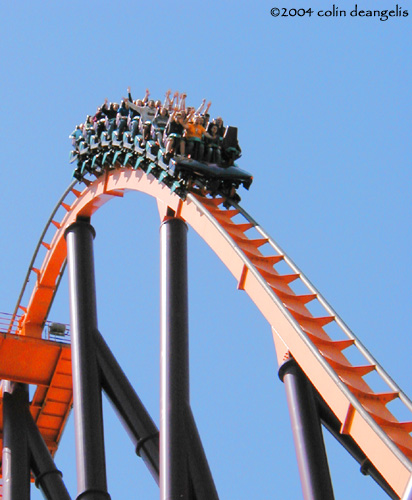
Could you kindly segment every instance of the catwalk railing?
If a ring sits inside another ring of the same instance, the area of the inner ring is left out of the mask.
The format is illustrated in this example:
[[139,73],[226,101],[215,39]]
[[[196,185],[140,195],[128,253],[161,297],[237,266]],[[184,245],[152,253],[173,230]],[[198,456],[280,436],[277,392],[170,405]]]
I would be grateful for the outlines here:
[[[70,325],[48,321],[45,321],[41,339],[70,344]],[[0,312],[0,334],[18,334],[23,320],[25,316],[10,313]]]

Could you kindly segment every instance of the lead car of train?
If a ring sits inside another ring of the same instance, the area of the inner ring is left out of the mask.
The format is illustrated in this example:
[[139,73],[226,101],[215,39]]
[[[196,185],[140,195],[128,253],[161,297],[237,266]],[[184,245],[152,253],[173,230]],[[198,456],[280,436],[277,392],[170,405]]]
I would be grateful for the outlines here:
[[166,160],[164,148],[153,138],[144,143],[142,135],[137,135],[132,139],[129,131],[125,132],[120,139],[115,130],[110,138],[106,130],[99,137],[93,132],[85,139],[83,132],[77,127],[75,132],[70,136],[74,149],[71,153],[71,162],[76,162],[77,166],[73,173],[73,178],[87,183],[88,175],[101,176],[105,171],[115,168],[122,167],[141,168],[148,174],[152,174],[182,196],[188,191],[203,193],[208,193],[213,196],[221,195],[236,203],[241,199],[236,191],[241,185],[248,190],[253,180],[252,175],[246,171],[239,168],[235,162],[241,155],[237,137],[237,128],[228,126],[225,131],[218,158],[213,155],[211,163],[200,159],[197,144],[194,145],[193,154],[189,157],[176,154]]

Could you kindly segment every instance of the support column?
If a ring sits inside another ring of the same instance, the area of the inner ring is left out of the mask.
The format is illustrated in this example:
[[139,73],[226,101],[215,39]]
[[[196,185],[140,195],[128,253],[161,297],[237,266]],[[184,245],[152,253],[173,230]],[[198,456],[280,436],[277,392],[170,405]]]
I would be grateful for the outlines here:
[[188,307],[187,274],[187,226],[181,219],[169,218],[163,221],[160,228],[161,252],[161,333],[160,372],[161,376],[160,415],[160,496],[161,500],[189,500],[189,482],[188,471],[187,442],[185,428],[185,411],[189,403],[189,365],[188,342]]
[[295,360],[291,358],[280,367],[279,374],[280,379],[284,382],[285,386],[293,433],[304,500],[333,500],[334,497],[320,421],[317,410],[312,387]]
[[159,433],[155,424],[120,366],[99,332],[96,336],[96,350],[102,381],[102,387],[108,397],[115,408],[135,447],[136,453],[141,456],[155,480],[159,484]]
[[3,393],[3,449],[2,460],[3,482],[3,498],[6,500],[30,500],[30,474],[29,455],[27,439],[25,412],[28,408],[29,403],[28,388],[27,384],[21,384],[7,381],[3,381],[2,385]]
[[62,477],[62,473],[57,469],[52,457],[28,408],[26,411],[27,438],[31,457],[30,464],[35,480],[36,486],[40,489],[47,500],[71,500],[70,496],[64,484]]
[[101,391],[95,348],[94,338],[97,331],[97,317],[93,249],[93,240],[95,236],[95,231],[87,219],[73,224],[66,230],[68,272],[69,280],[71,325],[73,389],[73,401],[75,429],[78,493],[77,499],[88,500],[106,500],[110,498],[107,492],[106,467],[105,461]]
[[219,500],[218,494],[214,482],[205,453],[203,447],[191,409],[187,408],[186,418],[187,434],[189,443],[188,452],[189,473],[192,482],[196,500]]

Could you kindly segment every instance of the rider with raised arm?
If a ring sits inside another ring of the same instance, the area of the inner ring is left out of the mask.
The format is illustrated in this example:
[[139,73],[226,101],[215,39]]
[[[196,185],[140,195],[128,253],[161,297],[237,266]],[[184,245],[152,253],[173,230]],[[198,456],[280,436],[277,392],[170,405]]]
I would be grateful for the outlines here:
[[128,101],[126,101],[126,105],[129,110],[129,114],[128,123],[132,141],[133,141],[137,133],[139,127],[140,113],[129,106],[130,103],[134,103],[137,106],[143,106],[143,101],[140,99],[133,101],[130,90],[130,87],[127,88],[128,94]]
[[185,137],[187,145],[187,155],[192,157],[193,155],[199,160],[203,159],[204,150],[204,146],[203,137],[208,137],[206,138],[212,139],[212,137],[206,130],[203,126],[203,118],[200,116],[195,116],[194,121],[183,125],[185,129]]
[[165,158],[166,163],[168,163],[172,155],[173,149],[177,154],[177,150],[180,149],[180,153],[184,154],[185,150],[184,145],[184,141],[182,137],[184,132],[183,119],[181,112],[175,110],[171,116],[167,124],[165,131],[165,141],[166,145]]
[[[133,103],[129,101],[127,104],[130,109],[137,111],[140,115],[140,123],[139,127],[143,135],[144,141],[148,140],[150,136],[151,125],[156,114],[157,109],[155,106],[155,100],[149,100],[146,105],[140,106]],[[150,90],[146,89],[146,93],[143,103],[147,101],[149,95],[149,91]]]
[[108,99],[106,98],[103,105],[102,104],[101,109],[103,113],[107,118],[108,122],[108,126],[107,127],[108,131],[109,139],[111,139],[112,133],[114,131],[116,124],[117,111],[119,107],[120,106],[116,103],[111,102],[109,106],[108,103]]

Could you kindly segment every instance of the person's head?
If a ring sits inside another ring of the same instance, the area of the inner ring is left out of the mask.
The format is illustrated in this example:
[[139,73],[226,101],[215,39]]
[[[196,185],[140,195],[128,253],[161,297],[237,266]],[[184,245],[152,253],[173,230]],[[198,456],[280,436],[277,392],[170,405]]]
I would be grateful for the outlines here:
[[194,123],[197,125],[202,125],[203,123],[203,118],[201,117],[202,116],[196,115],[194,119]]
[[223,125],[223,121],[221,117],[217,117],[214,121],[216,124],[217,122],[218,127],[222,127]]
[[118,110],[119,106],[119,104],[117,103],[111,103],[111,108],[116,111]]
[[160,109],[162,106],[162,104],[160,100],[157,100],[155,103],[155,107]]
[[176,113],[174,120],[179,123],[183,120],[183,117],[181,113]]
[[148,107],[153,108],[155,107],[155,101],[151,99],[151,100],[148,101]]
[[161,107],[159,112],[161,116],[167,116],[168,113],[167,108],[166,108],[162,106],[163,107]]
[[135,100],[134,104],[137,106],[143,106],[143,101],[140,99],[136,99],[138,100]]
[[211,128],[211,133],[212,135],[216,135],[218,131],[218,126],[215,124],[213,124]]

